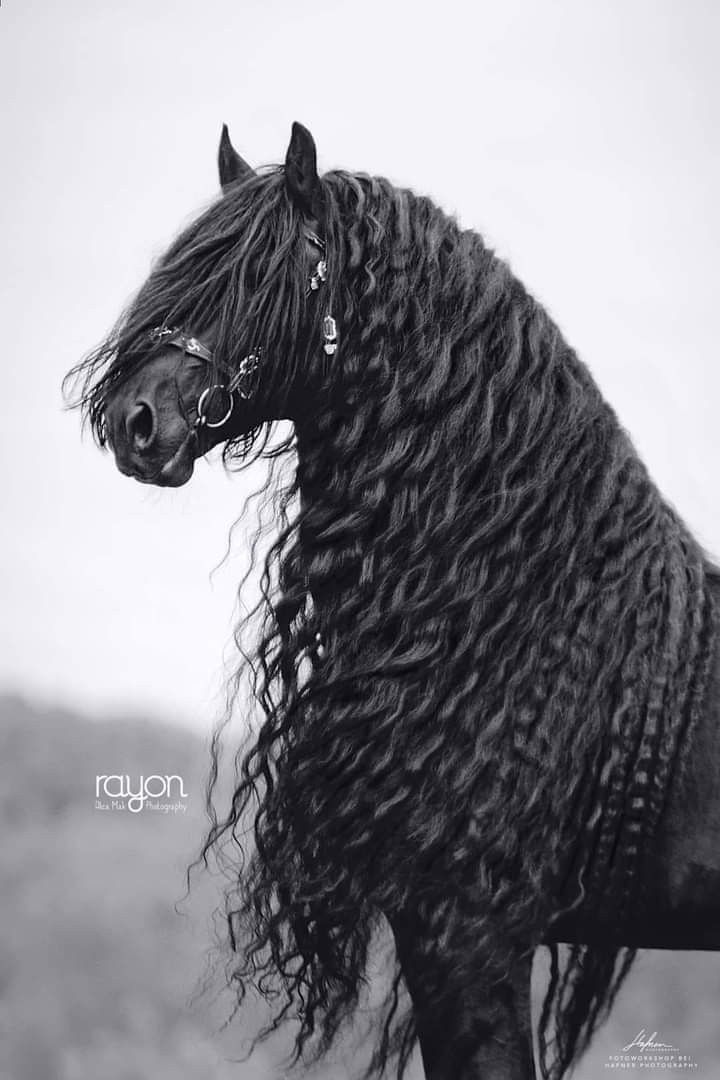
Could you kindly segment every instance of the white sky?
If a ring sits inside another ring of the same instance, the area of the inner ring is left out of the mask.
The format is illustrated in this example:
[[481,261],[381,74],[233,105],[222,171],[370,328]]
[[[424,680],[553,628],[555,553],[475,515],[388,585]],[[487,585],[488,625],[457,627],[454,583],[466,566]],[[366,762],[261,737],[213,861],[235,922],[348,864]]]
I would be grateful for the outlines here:
[[720,7],[712,0],[428,3],[129,0],[112,6],[84,0],[3,0],[0,10],[0,328],[3,362],[0,435],[4,529],[0,538],[2,629],[0,685],[89,709],[149,708],[206,727],[220,695],[242,551],[210,581],[249,482],[200,462],[190,486],[158,493],[125,478],[79,434],[77,416],[63,413],[59,387],[63,372],[101,336],[177,230],[216,193],[215,154],[221,123],[228,121],[235,144],[253,165],[283,159],[292,119],[302,120],[316,136],[321,168],[340,166],[383,174],[426,193],[481,231],[550,310],[616,408],[662,488],[712,551],[720,555],[720,500],[716,494],[720,404],[717,326],[720,164]]

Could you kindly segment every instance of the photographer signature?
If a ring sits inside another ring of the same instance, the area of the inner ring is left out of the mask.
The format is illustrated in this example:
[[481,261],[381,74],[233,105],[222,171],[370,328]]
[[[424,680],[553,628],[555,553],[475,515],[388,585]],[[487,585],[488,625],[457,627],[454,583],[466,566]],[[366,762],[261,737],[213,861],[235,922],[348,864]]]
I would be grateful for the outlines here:
[[630,1043],[623,1047],[623,1052],[626,1052],[636,1047],[643,1051],[652,1050],[676,1051],[678,1048],[668,1044],[654,1041],[658,1033],[655,1030],[651,1035],[647,1035],[645,1029],[641,1030]]

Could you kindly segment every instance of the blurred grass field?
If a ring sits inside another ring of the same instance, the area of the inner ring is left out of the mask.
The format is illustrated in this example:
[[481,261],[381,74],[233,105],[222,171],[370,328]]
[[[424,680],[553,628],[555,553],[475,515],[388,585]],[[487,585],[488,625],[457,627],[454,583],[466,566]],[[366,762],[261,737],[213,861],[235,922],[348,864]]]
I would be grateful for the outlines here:
[[[184,871],[197,852],[204,828],[203,783],[208,754],[202,740],[184,729],[136,719],[97,722],[63,710],[35,707],[16,697],[0,698],[0,819],[2,826],[0,881],[0,1080],[266,1080],[287,1075],[283,1062],[290,1043],[290,1033],[267,1044],[244,1062],[245,1038],[263,1016],[256,1005],[221,1030],[232,1004],[218,981],[206,994],[197,994],[212,945],[212,914],[220,901],[220,882],[209,875],[199,878],[184,903]],[[720,954],[644,953],[620,996],[614,1014],[575,1073],[576,1080],[598,1080],[609,1075],[608,1060],[642,1028],[677,1046],[697,1064],[693,1075],[720,1079]],[[95,810],[95,776],[102,773],[137,775],[181,774],[188,794],[187,814]],[[329,1061],[303,1074],[316,1080],[346,1080],[360,1073],[365,1057],[362,1038]],[[668,1069],[622,1069],[623,1076],[668,1075]],[[421,1080],[422,1071],[416,1056],[410,1080]],[[542,963],[537,964],[537,991],[541,987]]]

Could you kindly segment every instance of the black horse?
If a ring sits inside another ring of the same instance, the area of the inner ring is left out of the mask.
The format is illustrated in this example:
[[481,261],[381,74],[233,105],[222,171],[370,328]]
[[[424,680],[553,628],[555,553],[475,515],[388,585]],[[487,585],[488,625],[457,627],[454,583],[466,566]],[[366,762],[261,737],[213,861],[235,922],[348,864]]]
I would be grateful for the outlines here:
[[[245,661],[264,722],[240,763],[232,806],[211,827],[203,854],[222,849],[254,799],[254,847],[227,894],[227,921],[239,997],[253,984],[278,1006],[270,1030],[291,1013],[301,1020],[295,1051],[323,1054],[357,1006],[373,934],[384,917],[394,930],[397,958],[371,1072],[396,1059],[401,1076],[417,1037],[428,1078],[528,1078],[535,1074],[528,987],[534,949],[548,947],[551,973],[537,1035],[542,1075],[559,1080],[608,1010],[638,947],[715,948],[720,944],[720,801],[714,775],[719,756],[720,657],[716,630],[720,575],[656,489],[612,411],[549,317],[475,232],[462,230],[429,200],[377,178],[337,171],[318,176],[313,137],[296,123],[284,166],[255,172],[236,154],[224,128],[218,157],[223,195],[176,239],[108,338],[72,373],[83,380],[78,399],[100,443],[112,447],[119,470],[145,483],[176,486],[190,479],[195,458],[222,443],[226,461],[291,454],[293,478],[273,491],[280,532],[264,560],[260,639]],[[273,420],[291,419],[292,435],[279,443],[270,438]],[[403,980],[413,1007],[402,1009]]]

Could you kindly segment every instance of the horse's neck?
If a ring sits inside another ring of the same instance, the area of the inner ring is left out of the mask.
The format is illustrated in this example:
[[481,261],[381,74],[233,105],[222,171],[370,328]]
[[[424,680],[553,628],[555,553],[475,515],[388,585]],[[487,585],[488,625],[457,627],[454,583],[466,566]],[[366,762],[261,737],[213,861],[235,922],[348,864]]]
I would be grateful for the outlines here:
[[[706,688],[704,704],[696,729],[691,733],[689,746],[683,748],[684,765],[674,775],[664,816],[658,833],[658,847],[668,875],[669,898],[674,905],[684,905],[689,901],[703,905],[703,893],[709,889],[708,900],[720,909],[720,633],[716,632],[713,658]],[[720,573],[710,571],[708,583],[713,596],[716,625],[720,630]]]
[[[623,944],[643,948],[720,949],[720,633],[716,633],[713,659],[699,721],[683,751],[683,767],[674,771],[665,809],[650,849],[643,877],[643,887],[646,900],[641,921],[627,929]],[[573,942],[605,941],[608,930],[607,924],[595,928],[584,919],[581,911],[561,917],[550,932],[549,940]],[[720,574],[710,572],[708,582],[713,596],[717,625],[720,630]]]
[[[687,748],[687,760],[681,775],[677,777],[671,795],[676,802],[681,800],[689,809],[695,807],[703,820],[707,818],[707,826],[713,826],[720,840],[720,632],[720,577],[720,573],[712,572],[707,579],[713,598],[716,628],[714,653],[707,684],[704,703],[697,728],[691,737],[691,743]],[[720,865],[720,843],[715,841],[715,857]]]

